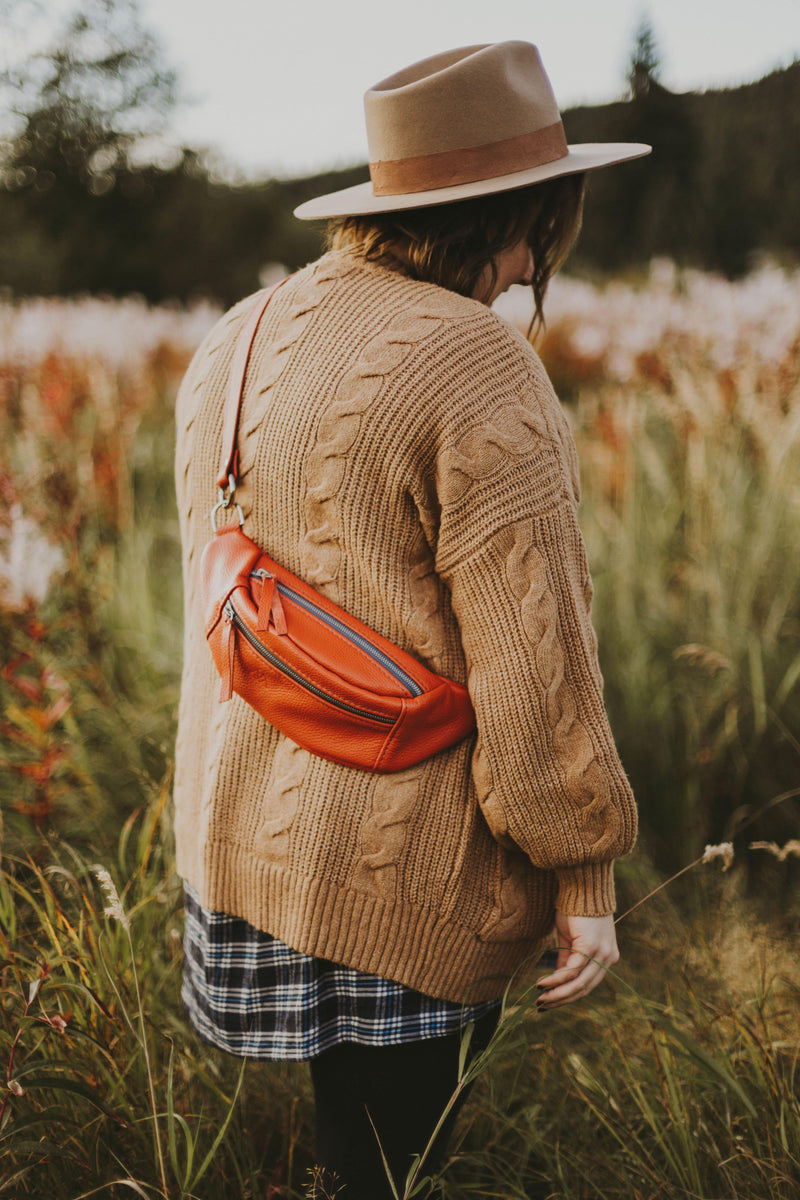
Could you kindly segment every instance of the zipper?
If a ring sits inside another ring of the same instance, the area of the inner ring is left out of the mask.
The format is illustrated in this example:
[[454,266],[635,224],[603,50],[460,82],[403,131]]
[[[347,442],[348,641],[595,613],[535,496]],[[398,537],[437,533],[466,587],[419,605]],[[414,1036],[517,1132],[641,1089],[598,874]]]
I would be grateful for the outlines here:
[[[366,638],[350,628],[345,623],[330,615],[326,611],[276,579],[276,586],[280,595],[285,596],[332,628],[358,647],[381,666],[408,690],[413,697],[423,695],[423,689],[387,655]],[[251,577],[257,577],[263,580],[274,577],[264,569],[254,569],[251,573]]]
[[235,628],[242,633],[255,650],[275,667],[306,690],[338,708],[358,716],[391,726],[396,719],[357,708],[330,695],[306,679],[277,657],[255,637],[234,608],[229,599],[223,609],[225,615]]

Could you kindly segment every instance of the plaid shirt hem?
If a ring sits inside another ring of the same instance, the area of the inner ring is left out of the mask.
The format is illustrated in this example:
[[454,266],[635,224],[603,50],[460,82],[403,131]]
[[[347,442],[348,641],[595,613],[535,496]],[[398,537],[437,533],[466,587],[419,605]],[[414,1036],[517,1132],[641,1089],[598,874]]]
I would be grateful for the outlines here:
[[203,908],[195,891],[185,884],[185,952],[182,997],[192,1024],[204,1040],[235,1055],[260,1060],[307,1060],[343,1041],[372,1046],[393,1045],[451,1034],[464,1029],[468,1023],[499,1007],[499,1000],[466,1006],[433,998],[396,982],[303,954],[240,919]]

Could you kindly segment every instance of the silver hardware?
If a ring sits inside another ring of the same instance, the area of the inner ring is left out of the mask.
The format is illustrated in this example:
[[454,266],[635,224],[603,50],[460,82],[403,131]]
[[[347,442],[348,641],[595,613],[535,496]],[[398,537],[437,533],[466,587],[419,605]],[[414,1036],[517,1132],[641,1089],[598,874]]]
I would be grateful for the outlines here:
[[226,497],[225,491],[221,486],[218,490],[219,500],[212,510],[210,516],[213,532],[217,533],[217,514],[220,509],[227,509],[233,504],[237,511],[239,524],[240,529],[244,524],[244,514],[241,505],[234,500],[237,482],[235,477],[231,471],[228,476],[228,493]]

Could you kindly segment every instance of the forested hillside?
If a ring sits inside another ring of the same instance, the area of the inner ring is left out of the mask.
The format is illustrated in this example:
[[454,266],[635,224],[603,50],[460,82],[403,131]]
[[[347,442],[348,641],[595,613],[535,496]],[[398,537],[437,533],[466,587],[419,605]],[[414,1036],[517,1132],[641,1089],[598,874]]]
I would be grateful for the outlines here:
[[632,100],[602,107],[573,109],[563,115],[570,141],[645,141],[654,145],[653,156],[611,172],[599,172],[593,175],[580,249],[580,262],[611,270],[663,254],[677,261],[736,276],[752,265],[754,253],[764,251],[781,260],[798,261],[800,246],[800,61],[742,88],[674,95],[655,82]]

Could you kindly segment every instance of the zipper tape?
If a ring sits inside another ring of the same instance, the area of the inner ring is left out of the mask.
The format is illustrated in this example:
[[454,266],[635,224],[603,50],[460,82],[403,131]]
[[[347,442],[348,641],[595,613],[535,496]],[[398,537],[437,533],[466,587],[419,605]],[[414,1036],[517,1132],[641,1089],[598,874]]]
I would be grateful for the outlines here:
[[[386,654],[362,635],[353,630],[349,626],[289,587],[276,579],[276,585],[279,593],[292,601],[354,644],[380,665],[409,691],[411,695],[416,697],[423,694],[423,688]],[[268,578],[276,578],[263,569],[256,569],[251,572],[251,577],[259,577],[263,582]]]
[[250,630],[229,599],[224,606],[224,612],[228,620],[246,639],[257,653],[282,673],[309,692],[317,696],[335,707],[368,720],[387,725],[394,725],[396,719],[355,707],[327,693],[301,675],[271,652]]

